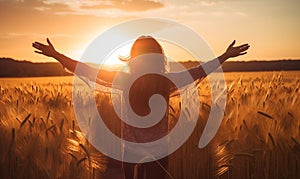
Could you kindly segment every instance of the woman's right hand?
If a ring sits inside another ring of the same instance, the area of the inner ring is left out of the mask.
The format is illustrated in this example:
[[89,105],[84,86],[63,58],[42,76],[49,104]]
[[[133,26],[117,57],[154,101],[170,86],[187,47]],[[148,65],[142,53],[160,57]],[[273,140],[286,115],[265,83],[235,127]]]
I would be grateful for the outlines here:
[[32,43],[32,46],[36,49],[34,52],[50,57],[55,57],[56,53],[57,54],[59,53],[57,52],[52,44],[48,38],[47,37],[47,41],[48,45],[43,44],[39,42],[36,42]]

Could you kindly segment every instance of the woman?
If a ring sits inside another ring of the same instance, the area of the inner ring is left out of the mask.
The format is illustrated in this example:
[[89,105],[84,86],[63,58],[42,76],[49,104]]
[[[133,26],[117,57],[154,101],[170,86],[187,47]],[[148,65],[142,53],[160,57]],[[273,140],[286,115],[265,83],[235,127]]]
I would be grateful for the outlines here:
[[[159,43],[152,36],[140,36],[133,44],[129,57],[120,59],[124,61],[128,61],[130,71],[129,73],[119,72],[118,73],[106,70],[101,70],[93,68],[81,62],[76,61],[65,56],[56,51],[51,42],[47,38],[47,45],[37,42],[35,42],[31,45],[39,51],[35,51],[35,52],[46,56],[55,58],[57,60],[66,68],[77,75],[86,77],[90,80],[100,84],[113,84],[118,83],[114,85],[122,90],[128,90],[128,109],[132,108],[133,112],[140,116],[147,116],[152,112],[148,102],[151,96],[155,94],[161,94],[164,98],[168,106],[169,96],[176,88],[188,85],[191,81],[185,79],[185,75],[189,74],[195,82],[196,80],[205,78],[208,74],[217,69],[220,66],[214,66],[211,68],[204,70],[201,65],[198,66],[185,71],[174,73],[167,73],[165,68],[166,60],[163,49]],[[141,128],[124,123],[122,131],[122,137],[128,141],[141,143],[154,141],[166,135],[168,131],[168,121],[167,123],[168,110],[165,110],[164,113],[158,122],[152,126],[147,128]],[[123,162],[123,166],[126,178],[134,178],[136,174],[138,178],[165,178],[168,161],[167,157],[166,157],[157,161],[145,163],[141,165],[139,165],[137,174],[133,171],[137,168],[137,164]],[[205,64],[208,64],[217,60],[217,64],[221,64],[230,58],[246,54],[246,50],[250,47],[247,43],[236,47],[234,47],[235,41],[233,41],[223,55]],[[145,74],[138,78],[133,78],[138,74],[142,74],[143,70],[150,68],[153,67],[152,69],[158,73]],[[169,77],[173,79],[177,79],[181,82],[175,86],[168,78]],[[131,79],[135,79],[129,90],[126,86]],[[80,65],[80,70],[76,71],[76,65]],[[158,74],[164,74],[168,76],[166,77]],[[134,116],[127,117],[131,120]]]

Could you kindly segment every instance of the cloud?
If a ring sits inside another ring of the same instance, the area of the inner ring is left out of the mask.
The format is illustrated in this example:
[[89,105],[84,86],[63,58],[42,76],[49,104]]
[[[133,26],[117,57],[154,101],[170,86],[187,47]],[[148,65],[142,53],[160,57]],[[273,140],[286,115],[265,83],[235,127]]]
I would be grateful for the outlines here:
[[96,3],[91,1],[90,1],[88,5],[87,3],[83,4],[80,8],[85,9],[94,9],[92,10],[99,9],[117,9],[130,12],[137,11],[144,11],[161,8],[165,5],[162,3],[150,0],[111,0],[109,1],[104,1]]
[[152,0],[96,0],[83,0],[85,1],[77,0],[66,0],[62,1],[58,0],[0,0],[0,14],[28,14],[33,14],[66,15],[87,15],[107,17],[120,17],[120,15],[127,17],[137,13],[144,13],[150,11],[162,9],[165,5],[161,2]]
[[235,12],[236,15],[243,16],[244,17],[248,15],[246,13],[237,11],[238,12]]
[[11,11],[15,10],[22,11],[40,11],[53,13],[60,12],[69,12],[73,11],[68,4],[56,2],[57,3],[50,3],[46,1],[40,0],[3,0],[1,1],[0,2],[0,10],[3,10],[8,9]]
[[216,2],[214,1],[202,1],[199,3],[203,6],[212,6],[216,5]]
[[[185,18],[195,18],[205,14],[215,16],[219,16],[229,11],[237,11],[230,8],[229,10],[223,1],[217,0],[196,0],[184,1],[162,0],[90,0],[40,0],[6,0],[2,1],[0,0],[0,15],[2,10],[8,13],[19,13],[23,12],[24,14],[35,13],[33,12],[54,15],[68,15],[73,16],[84,15],[102,17],[109,17],[114,18],[118,17],[122,18],[129,17],[160,17],[180,19]],[[239,10],[237,15],[243,16],[242,12]],[[6,7],[2,5],[6,3]]]
[[0,33],[0,39],[11,39],[9,40],[16,39],[45,39],[50,36],[53,38],[72,38],[72,36],[68,34],[57,33],[55,34],[48,34],[32,33],[27,33],[13,32],[10,32],[6,33]]

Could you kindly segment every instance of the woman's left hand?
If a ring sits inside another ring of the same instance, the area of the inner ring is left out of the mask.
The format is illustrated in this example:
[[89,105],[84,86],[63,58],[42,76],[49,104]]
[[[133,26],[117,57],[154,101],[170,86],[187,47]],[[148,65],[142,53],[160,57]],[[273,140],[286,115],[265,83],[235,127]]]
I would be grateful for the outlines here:
[[238,46],[234,47],[234,45],[236,41],[234,40],[228,47],[226,50],[227,51],[223,54],[228,58],[236,57],[238,56],[246,54],[248,52],[246,52],[249,48],[250,47],[249,44],[245,44]]

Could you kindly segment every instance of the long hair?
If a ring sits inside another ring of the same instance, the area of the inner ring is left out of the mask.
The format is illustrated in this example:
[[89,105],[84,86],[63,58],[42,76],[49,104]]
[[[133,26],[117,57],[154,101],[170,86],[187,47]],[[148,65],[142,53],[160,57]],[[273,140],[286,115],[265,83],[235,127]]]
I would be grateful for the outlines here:
[[[149,67],[148,64],[153,64],[157,65],[155,67],[158,71],[166,73],[166,69],[167,63],[163,48],[162,47],[158,42],[156,39],[151,36],[139,36],[135,41],[132,46],[130,51],[130,55],[126,57],[118,56],[121,61],[129,62],[128,64],[130,72],[134,72],[138,69]],[[145,60],[142,62],[137,62],[138,60],[141,61],[140,59],[142,59],[148,55],[151,56],[152,53],[153,57],[151,60]],[[134,61],[136,62],[131,62]]]
[[151,68],[157,70],[158,74],[148,74],[142,76],[137,79],[133,84],[130,89],[129,99],[131,106],[136,113],[143,116],[148,114],[150,109],[148,103],[151,96],[155,94],[161,94],[166,99],[167,103],[169,99],[169,92],[170,86],[169,80],[159,74],[159,73],[166,73],[166,60],[164,52],[162,47],[157,41],[157,40],[150,36],[140,36],[133,44],[129,56],[125,58],[120,56],[120,60],[128,62],[130,73],[134,75],[138,71],[142,71]]

